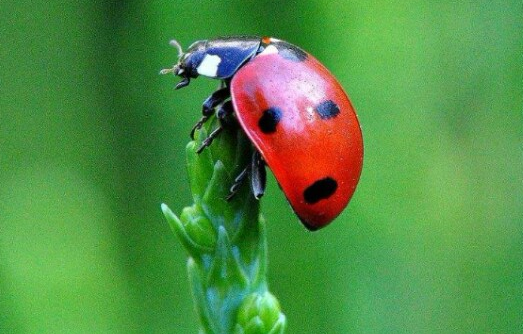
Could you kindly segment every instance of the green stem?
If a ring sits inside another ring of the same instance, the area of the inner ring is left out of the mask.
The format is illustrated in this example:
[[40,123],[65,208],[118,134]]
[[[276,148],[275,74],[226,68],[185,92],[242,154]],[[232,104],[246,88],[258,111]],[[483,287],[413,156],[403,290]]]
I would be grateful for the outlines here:
[[213,126],[211,121],[207,128],[200,131],[195,141],[190,142],[187,147],[187,163],[194,205],[184,208],[179,218],[163,203],[162,209],[172,229],[188,252],[189,256],[187,267],[195,304],[201,324],[201,332],[207,334],[283,334],[286,324],[285,318],[276,299],[268,290],[266,277],[267,253],[265,223],[259,211],[259,203],[252,194],[246,183],[231,201],[225,201],[234,179],[249,162],[252,152],[252,147],[242,132],[236,128],[225,129],[211,146],[198,155],[195,151],[207,135],[207,129]]

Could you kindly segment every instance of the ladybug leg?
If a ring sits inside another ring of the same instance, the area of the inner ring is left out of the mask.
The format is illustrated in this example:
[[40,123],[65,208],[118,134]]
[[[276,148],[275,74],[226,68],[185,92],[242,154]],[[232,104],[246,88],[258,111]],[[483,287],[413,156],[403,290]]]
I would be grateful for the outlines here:
[[266,176],[265,163],[262,158],[259,152],[255,151],[252,157],[250,165],[245,168],[235,179],[230,189],[230,193],[226,198],[227,201],[229,201],[235,196],[245,179],[248,174],[251,178],[251,187],[253,194],[256,199],[260,199],[263,195],[265,191],[266,181]]
[[202,106],[202,114],[205,115],[212,115],[213,112],[216,107],[224,102],[226,99],[230,97],[230,91],[228,87],[221,87],[210,95],[204,102]]
[[242,170],[242,172],[235,178],[234,182],[230,188],[229,193],[229,194],[226,198],[227,201],[229,201],[235,196],[243,182],[248,174],[248,171],[249,167],[247,167]]
[[262,158],[260,153],[256,150],[253,155],[251,162],[250,170],[251,178],[251,188],[255,198],[260,199],[263,195],[265,191],[266,185],[266,174],[265,163]]
[[190,83],[190,78],[188,77],[184,77],[181,81],[176,84],[175,89],[176,90],[177,90],[184,87],[188,86]]
[[206,147],[210,146],[212,142],[219,134],[223,129],[222,125],[221,127],[220,125],[219,127],[212,131],[207,138],[203,141],[201,146],[200,146],[196,152],[198,154],[200,154]]
[[224,102],[228,98],[230,97],[230,91],[228,87],[221,87],[210,95],[204,102],[202,106],[202,117],[193,127],[190,134],[191,139],[194,139],[194,135],[195,131],[200,129],[203,125],[213,114],[216,107]]
[[204,148],[210,146],[212,142],[219,134],[223,130],[224,126],[227,126],[230,122],[229,116],[232,115],[233,110],[232,101],[228,101],[224,102],[216,113],[219,121],[220,121],[220,125],[216,129],[211,132],[207,138],[203,141],[201,145],[196,152],[198,154],[202,152]]
[[201,117],[199,121],[195,124],[191,130],[190,135],[191,140],[194,140],[194,137],[195,131],[201,129],[201,128],[205,122],[209,119],[210,116],[205,115]]
[[234,109],[233,110],[233,105],[231,100],[228,100],[221,105],[216,114],[217,117],[220,122],[221,126],[228,127],[230,126],[234,123],[235,119],[230,115],[233,115]]

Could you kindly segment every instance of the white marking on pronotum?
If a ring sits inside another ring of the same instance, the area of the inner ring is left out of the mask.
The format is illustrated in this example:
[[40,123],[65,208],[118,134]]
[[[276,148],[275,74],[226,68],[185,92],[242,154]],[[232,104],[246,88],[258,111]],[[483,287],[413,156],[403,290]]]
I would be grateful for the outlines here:
[[261,54],[266,55],[270,54],[274,54],[278,53],[278,50],[274,45],[270,45],[266,47]]
[[218,66],[221,62],[221,58],[217,55],[211,55],[207,54],[197,68],[197,72],[201,75],[207,76],[210,77],[215,77],[217,76]]

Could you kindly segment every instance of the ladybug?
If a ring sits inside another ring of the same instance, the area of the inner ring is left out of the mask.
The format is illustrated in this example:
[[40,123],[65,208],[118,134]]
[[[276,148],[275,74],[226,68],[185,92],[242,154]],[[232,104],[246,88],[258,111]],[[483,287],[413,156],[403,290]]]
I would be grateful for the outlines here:
[[256,149],[250,165],[243,170],[232,185],[230,200],[248,174],[254,196],[259,199],[263,194],[265,187],[265,164],[270,168],[294,211],[308,230],[316,230],[325,226],[338,216],[347,205],[355,190],[362,170],[363,154],[363,140],[357,116],[347,95],[337,80],[318,60],[298,47],[282,40],[268,37],[234,36],[194,42],[185,53],[177,41],[170,41],[179,50],[179,61],[172,68],[161,70],[162,74],[171,73],[182,78],[175,88],[179,89],[188,85],[191,79],[203,76],[220,80],[222,85],[204,101],[202,109],[203,116],[192,129],[191,136],[215,113],[221,123],[202,143],[198,153],[210,144],[231,119],[237,121]]

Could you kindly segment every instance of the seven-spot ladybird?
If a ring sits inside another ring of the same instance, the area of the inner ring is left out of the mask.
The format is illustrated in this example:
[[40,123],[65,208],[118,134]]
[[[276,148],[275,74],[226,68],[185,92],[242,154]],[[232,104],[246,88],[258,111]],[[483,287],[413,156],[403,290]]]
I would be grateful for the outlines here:
[[194,42],[185,53],[175,40],[170,43],[179,50],[179,61],[173,68],[162,70],[163,74],[172,73],[183,79],[176,85],[177,89],[187,86],[192,78],[203,76],[220,80],[223,86],[208,97],[203,104],[203,116],[193,129],[190,137],[215,113],[221,123],[204,141],[198,152],[208,146],[226,124],[226,120],[236,119],[257,150],[250,165],[236,179],[231,189],[231,198],[246,176],[250,175],[253,194],[258,198],[263,195],[265,184],[265,163],[271,169],[296,214],[308,229],[316,230],[330,223],[347,205],[354,192],[362,170],[363,154],[362,135],[356,114],[346,93],[330,72],[316,59],[301,49],[287,42],[269,37],[250,37],[243,36],[221,38]]

